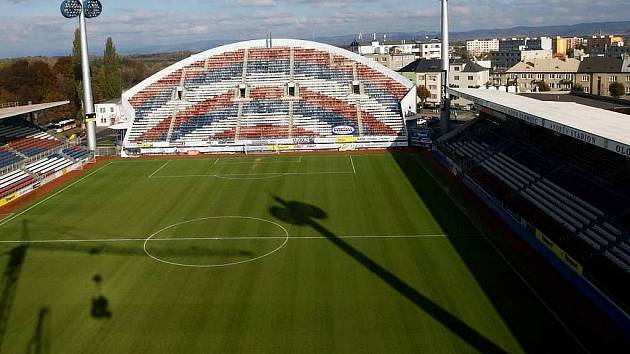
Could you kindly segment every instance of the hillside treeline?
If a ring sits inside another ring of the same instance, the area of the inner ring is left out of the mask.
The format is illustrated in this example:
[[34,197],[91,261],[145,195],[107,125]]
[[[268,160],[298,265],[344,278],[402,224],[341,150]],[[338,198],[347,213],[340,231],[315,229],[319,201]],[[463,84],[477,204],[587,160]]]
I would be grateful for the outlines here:
[[[75,118],[80,121],[83,117],[82,104],[83,91],[82,86],[79,34],[77,30],[75,36],[72,55],[54,58],[39,57],[9,60],[0,63],[0,104],[16,102],[23,105],[30,101],[34,104],[54,101],[69,100],[70,104],[40,114],[39,118],[41,123],[64,118]],[[155,72],[176,61],[187,53],[173,57],[163,58],[157,56],[121,57],[116,53],[116,49],[112,39],[108,37],[102,57],[90,57],[92,80],[92,89],[95,103],[112,99],[119,98],[124,90],[133,86]]]

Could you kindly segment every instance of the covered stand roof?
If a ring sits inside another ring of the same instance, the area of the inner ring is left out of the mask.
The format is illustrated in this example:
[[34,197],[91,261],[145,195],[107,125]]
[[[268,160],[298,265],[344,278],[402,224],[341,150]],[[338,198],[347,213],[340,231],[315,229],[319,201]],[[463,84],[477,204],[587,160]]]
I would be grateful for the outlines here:
[[457,88],[446,88],[450,94],[469,100],[479,105],[532,124],[537,125],[574,138],[590,144],[595,145],[625,156],[630,156],[630,120],[628,115],[571,102],[540,101],[535,99],[500,91],[492,90]]
[[62,106],[71,103],[68,101],[57,101],[59,102],[44,103],[5,108],[0,109],[0,119],[8,118],[37,112]]

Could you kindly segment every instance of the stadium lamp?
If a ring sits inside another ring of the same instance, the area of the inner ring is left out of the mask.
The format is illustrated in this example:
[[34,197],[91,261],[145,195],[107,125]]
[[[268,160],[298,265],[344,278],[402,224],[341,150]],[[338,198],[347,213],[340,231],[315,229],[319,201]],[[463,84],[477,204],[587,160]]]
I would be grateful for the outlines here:
[[83,105],[85,116],[85,122],[87,129],[88,148],[91,152],[96,150],[96,116],[94,110],[88,52],[88,47],[86,25],[85,19],[98,17],[102,11],[102,5],[99,0],[65,0],[61,3],[60,10],[62,15],[67,18],[72,18],[79,17],[79,22],[81,49],[82,77],[84,98],[83,99]]

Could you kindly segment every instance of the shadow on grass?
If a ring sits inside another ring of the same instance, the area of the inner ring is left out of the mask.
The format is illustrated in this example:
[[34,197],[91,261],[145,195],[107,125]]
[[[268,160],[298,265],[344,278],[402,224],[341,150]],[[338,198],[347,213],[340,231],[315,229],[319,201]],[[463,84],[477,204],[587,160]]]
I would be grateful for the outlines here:
[[[476,281],[523,349],[527,352],[563,352],[578,353],[584,351],[567,332],[514,273],[488,242],[481,238],[448,238],[460,257],[474,277]],[[418,196],[426,206],[445,234],[450,235],[470,232],[477,229],[444,192],[440,186],[424,168],[423,161],[416,153],[391,151],[391,155],[414,189]]]
[[478,351],[485,353],[505,353],[505,351],[452,314],[428,298],[391,272],[340,238],[320,224],[317,220],[325,219],[328,215],[318,207],[296,201],[286,201],[279,197],[273,197],[280,205],[270,207],[269,212],[276,218],[284,222],[300,226],[309,226],[321,235],[325,237],[342,251],[367,269],[423,311],[431,316]]
[[46,354],[51,352],[51,345],[49,332],[50,330],[50,311],[48,307],[44,307],[39,310],[37,325],[34,334],[27,347],[26,354]]
[[[0,281],[0,350],[1,350],[9,319],[11,310],[15,297],[19,279],[23,264],[25,259],[28,246],[24,244],[13,248],[8,253],[9,259]],[[22,240],[29,240],[28,227],[28,220],[24,220],[22,223]]]

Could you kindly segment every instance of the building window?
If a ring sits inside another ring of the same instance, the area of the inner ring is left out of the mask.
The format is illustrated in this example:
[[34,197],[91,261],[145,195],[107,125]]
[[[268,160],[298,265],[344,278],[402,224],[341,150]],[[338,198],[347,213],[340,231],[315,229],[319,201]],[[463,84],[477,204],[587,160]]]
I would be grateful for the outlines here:
[[628,95],[630,95],[630,87],[625,87],[625,93]]
[[437,89],[437,85],[429,85],[429,89],[431,90],[435,90]]
[[589,76],[587,75],[583,75],[582,77],[582,81],[587,82],[589,81]]
[[296,95],[296,87],[294,83],[289,83],[287,86],[287,92],[288,96],[293,97],[297,96]]
[[100,109],[100,113],[105,113],[106,111],[106,109],[102,107]]
[[544,78],[544,74],[536,74],[536,78],[539,80],[543,80]]
[[470,81],[474,80],[474,77],[472,76],[468,76],[468,80]]
[[111,107],[110,110],[111,113],[115,112],[114,111],[114,107]]
[[573,74],[565,74],[565,79],[570,80],[574,79],[573,78]]
[[244,99],[247,97],[247,86],[243,84],[240,84],[238,88],[238,94],[239,98]]
[[556,88],[556,84],[552,82],[549,84],[550,89],[551,88],[552,89]]
[[626,82],[630,82],[630,76],[626,76]]
[[588,87],[584,87],[584,92],[586,93],[590,93],[590,88]]
[[456,80],[456,81],[460,80],[460,77],[458,76],[454,76],[454,80]]
[[609,76],[609,82],[616,82],[616,76]]
[[460,71],[460,67],[459,66],[455,66],[454,69],[454,71]]
[[358,95],[361,93],[360,88],[360,83],[357,81],[353,81],[352,86],[352,92],[353,94]]
[[437,95],[435,94],[431,94],[431,98],[433,99],[437,99]]

